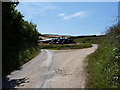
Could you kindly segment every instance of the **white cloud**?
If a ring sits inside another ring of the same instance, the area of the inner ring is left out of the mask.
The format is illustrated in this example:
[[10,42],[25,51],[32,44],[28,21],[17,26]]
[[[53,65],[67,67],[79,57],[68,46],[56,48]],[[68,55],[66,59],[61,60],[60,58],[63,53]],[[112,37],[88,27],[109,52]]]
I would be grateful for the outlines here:
[[70,15],[66,15],[63,13],[59,14],[59,16],[62,16],[64,20],[68,20],[73,18],[76,17],[84,17],[88,16],[87,12],[83,11],[81,11]]
[[72,15],[67,15],[69,16],[64,16],[63,19],[65,20],[73,18],[72,17]]
[[57,16],[64,16],[66,14],[62,13]]
[[79,11],[81,12],[78,12],[74,14],[73,13],[73,17],[80,16],[85,16],[87,13],[83,11]]

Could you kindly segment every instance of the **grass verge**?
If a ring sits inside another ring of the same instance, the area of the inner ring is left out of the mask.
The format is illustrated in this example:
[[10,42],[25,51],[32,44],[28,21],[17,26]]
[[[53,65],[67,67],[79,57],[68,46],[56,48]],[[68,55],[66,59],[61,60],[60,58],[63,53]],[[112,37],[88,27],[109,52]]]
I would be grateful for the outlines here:
[[88,72],[87,79],[87,86],[85,87],[92,88],[120,88],[120,45],[119,47],[120,43],[120,31],[117,26],[115,26],[111,28],[110,29],[107,33],[105,38],[104,38],[102,42],[96,51],[92,54],[87,57],[87,62],[88,64],[86,68],[87,74]]
[[56,50],[69,49],[79,49],[92,47],[93,46],[89,43],[83,43],[79,44],[78,45],[76,44],[61,44],[49,45],[50,44],[46,45],[39,45],[41,49],[51,49]]
[[37,47],[33,47],[26,49],[23,50],[19,52],[19,58],[21,66],[32,59],[33,58],[39,53],[40,53],[40,49],[37,45]]

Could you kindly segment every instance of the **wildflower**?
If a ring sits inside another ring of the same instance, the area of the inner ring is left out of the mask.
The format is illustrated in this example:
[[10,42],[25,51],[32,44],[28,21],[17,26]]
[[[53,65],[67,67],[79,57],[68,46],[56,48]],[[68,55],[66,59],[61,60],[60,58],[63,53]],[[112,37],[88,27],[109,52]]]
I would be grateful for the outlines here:
[[26,52],[28,53],[29,51],[27,48]]
[[118,48],[114,48],[113,51],[116,51],[117,49]]
[[120,56],[115,56],[115,59],[119,59],[120,57]]
[[114,76],[113,79],[118,80],[118,77],[116,76]]
[[115,38],[120,38],[120,35],[119,35]]
[[118,59],[118,56],[115,56],[115,59]]

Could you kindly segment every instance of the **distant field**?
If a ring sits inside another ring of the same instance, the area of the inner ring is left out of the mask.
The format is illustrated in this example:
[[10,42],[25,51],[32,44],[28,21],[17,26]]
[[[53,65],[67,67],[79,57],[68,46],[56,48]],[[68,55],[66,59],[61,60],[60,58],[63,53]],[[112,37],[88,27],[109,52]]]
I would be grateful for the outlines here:
[[60,35],[48,34],[43,34],[39,36],[39,40],[40,38],[43,39],[47,39],[52,38],[65,37],[72,37],[70,36],[64,35]]
[[92,47],[93,46],[89,43],[83,43],[79,44],[53,44],[55,45],[47,44],[39,44],[40,48],[43,49],[51,49],[56,50],[69,49],[79,49]]
[[78,43],[87,43],[96,44],[100,44],[102,37],[105,37],[103,36],[79,36],[77,37],[72,37],[74,41],[76,41]]
[[53,38],[62,37],[69,37],[73,39],[76,43],[87,43],[96,44],[100,44],[102,37],[104,37],[104,35],[96,36],[96,35],[82,36],[74,36],[60,35],[46,34],[44,34],[38,37],[44,40],[45,39]]

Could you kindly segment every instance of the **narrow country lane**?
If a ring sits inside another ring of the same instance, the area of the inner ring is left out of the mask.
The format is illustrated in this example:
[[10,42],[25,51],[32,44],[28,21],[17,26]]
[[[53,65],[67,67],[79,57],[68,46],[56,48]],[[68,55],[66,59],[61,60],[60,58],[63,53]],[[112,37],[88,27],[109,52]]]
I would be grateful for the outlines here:
[[[24,65],[23,65],[21,70],[15,71],[11,73],[12,74],[8,76],[12,82],[13,79],[13,81],[15,80],[19,82],[19,85],[16,85],[15,88],[85,88],[86,80],[84,69],[85,64],[84,60],[86,56],[92,53],[97,49],[98,45],[94,44],[93,43],[93,47],[89,48],[82,49],[58,50],[45,50],[43,49],[39,55],[38,55],[30,61]],[[6,87],[8,87],[10,86],[6,84],[2,84]]]

